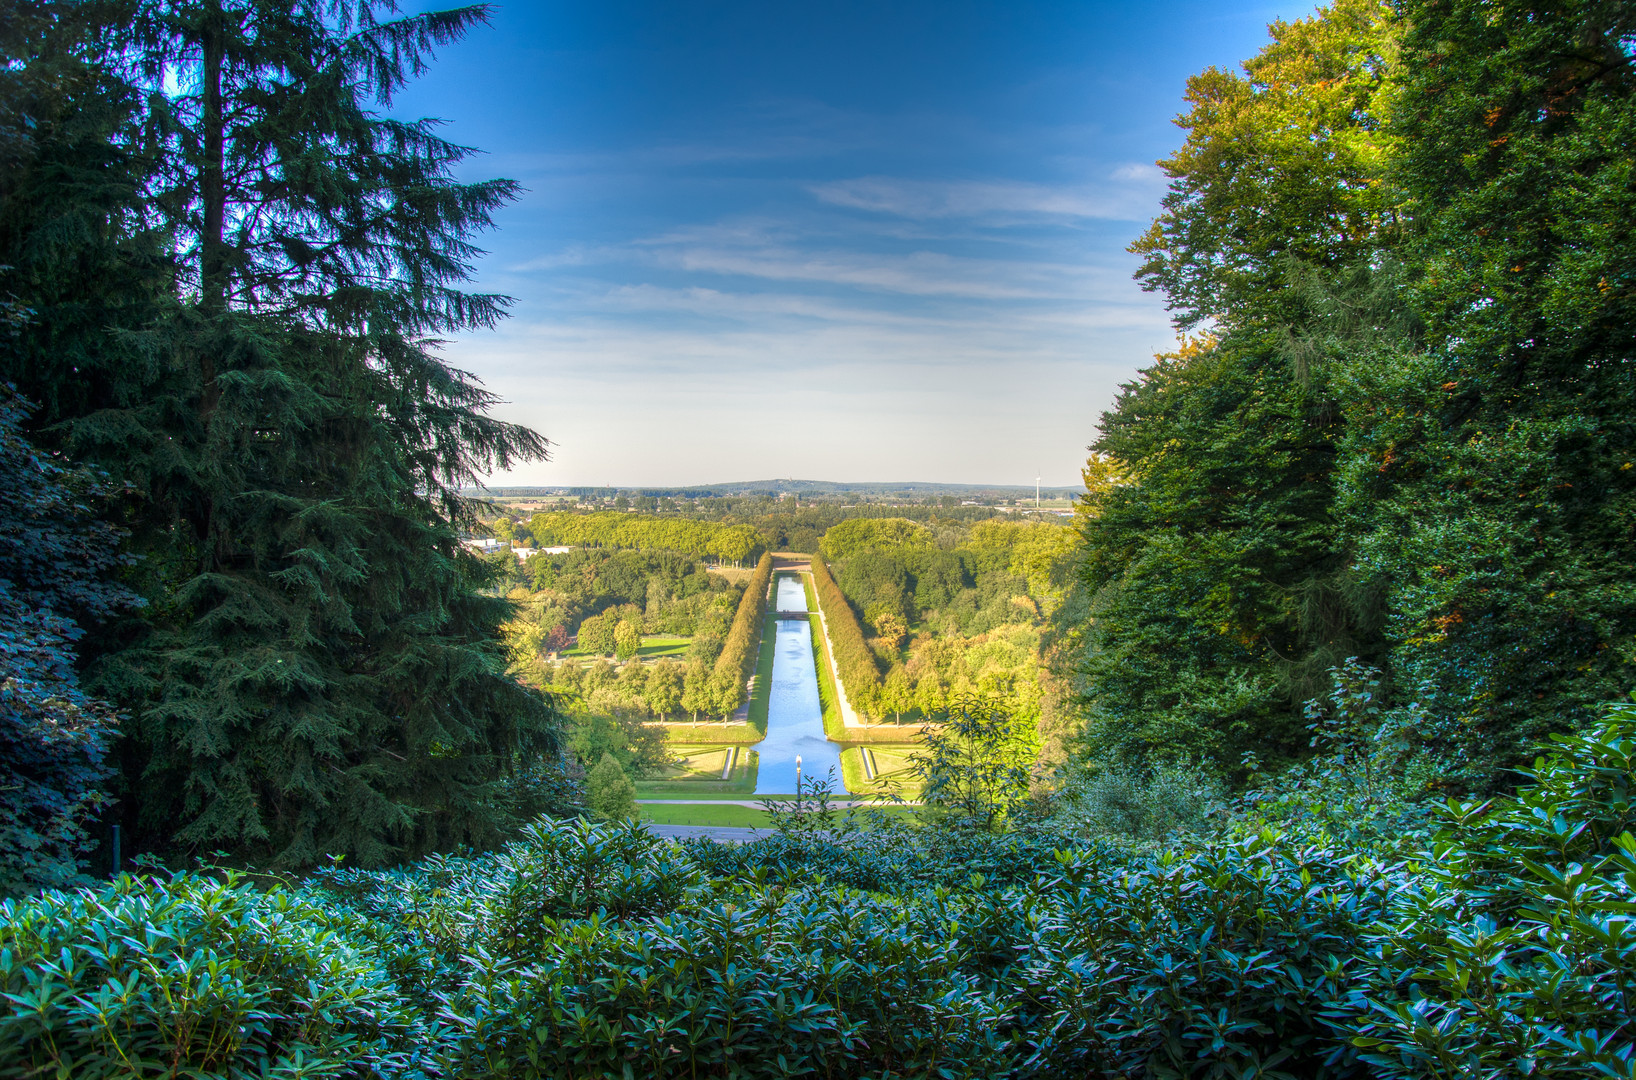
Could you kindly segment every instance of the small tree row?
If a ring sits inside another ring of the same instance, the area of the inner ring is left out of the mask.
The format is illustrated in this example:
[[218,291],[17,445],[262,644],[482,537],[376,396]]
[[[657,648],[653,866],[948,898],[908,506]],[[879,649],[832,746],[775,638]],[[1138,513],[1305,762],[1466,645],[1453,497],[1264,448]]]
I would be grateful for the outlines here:
[[856,614],[832,576],[823,557],[815,554],[811,563],[819,606],[826,623],[836,666],[846,693],[853,707],[859,710],[872,710],[879,696],[881,685],[880,673],[873,651],[869,648]]
[[712,675],[717,700],[724,708],[724,715],[735,710],[744,699],[745,686],[755,666],[773,565],[771,553],[763,553],[740,602]]

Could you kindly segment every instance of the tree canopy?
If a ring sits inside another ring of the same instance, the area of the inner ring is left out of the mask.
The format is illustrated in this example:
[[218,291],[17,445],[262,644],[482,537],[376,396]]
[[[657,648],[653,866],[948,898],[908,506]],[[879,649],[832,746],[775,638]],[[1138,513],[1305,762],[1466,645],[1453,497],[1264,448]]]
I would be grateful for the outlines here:
[[1190,81],[1185,147],[1163,164],[1173,181],[1163,214],[1137,244],[1144,286],[1164,292],[1180,328],[1198,330],[1129,384],[1102,423],[1092,464],[1118,478],[1089,487],[1081,516],[1086,620],[1073,629],[1090,754],[1130,758],[1207,756],[1230,766],[1247,750],[1297,756],[1305,749],[1301,709],[1347,656],[1383,667],[1391,700],[1425,708],[1422,737],[1441,748],[1449,778],[1484,784],[1518,761],[1529,737],[1589,720],[1594,702],[1624,696],[1632,682],[1631,514],[1632,472],[1629,215],[1633,108],[1628,11],[1591,4],[1369,3],[1341,0],[1308,19],[1271,26],[1273,42],[1237,74],[1213,69]]

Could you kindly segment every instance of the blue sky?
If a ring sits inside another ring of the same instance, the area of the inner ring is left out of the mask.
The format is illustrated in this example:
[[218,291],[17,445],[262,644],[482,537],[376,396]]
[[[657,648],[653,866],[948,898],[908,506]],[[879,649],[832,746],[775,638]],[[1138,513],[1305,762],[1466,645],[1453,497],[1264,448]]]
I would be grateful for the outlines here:
[[641,3],[626,0],[512,1],[397,100],[396,113],[443,117],[451,138],[484,149],[463,175],[515,177],[528,191],[485,237],[478,285],[518,299],[503,328],[451,342],[448,355],[507,399],[500,415],[532,425],[557,443],[553,459],[493,478],[495,483],[673,485],[770,478],[1073,484],[1098,420],[1121,384],[1174,338],[1161,304],[1129,280],[1135,261],[1123,249],[1155,213],[1164,182],[1152,162],[1177,146],[1185,76],[1209,65],[1234,65],[1265,43],[1267,21],[1310,11],[1201,3],[741,2]]

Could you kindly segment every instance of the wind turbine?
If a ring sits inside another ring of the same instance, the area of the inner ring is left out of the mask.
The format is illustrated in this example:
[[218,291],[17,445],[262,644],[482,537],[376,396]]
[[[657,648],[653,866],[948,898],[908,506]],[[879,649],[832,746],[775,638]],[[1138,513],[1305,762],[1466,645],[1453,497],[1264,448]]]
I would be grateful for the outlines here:
[[1036,509],[1040,508],[1041,503],[1040,490],[1040,482],[1041,478],[1038,474],[1036,477]]

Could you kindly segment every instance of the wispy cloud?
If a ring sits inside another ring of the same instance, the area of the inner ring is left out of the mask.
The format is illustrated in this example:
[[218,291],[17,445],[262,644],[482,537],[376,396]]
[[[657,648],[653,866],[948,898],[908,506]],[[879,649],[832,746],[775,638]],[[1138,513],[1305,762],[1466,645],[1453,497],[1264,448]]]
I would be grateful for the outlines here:
[[809,253],[776,250],[742,251],[702,248],[689,248],[666,254],[681,270],[783,281],[804,281],[916,296],[937,296],[995,300],[1065,299],[1083,292],[1072,283],[1081,271],[1077,266],[1000,265],[1001,261],[963,258],[936,252],[917,252],[905,255],[871,255],[835,252]]
[[791,430],[848,433],[823,449],[825,475],[946,475],[955,459],[963,476],[980,477],[991,467],[971,453],[971,439],[1003,445],[1008,464],[994,464],[994,477],[1074,466],[1114,385],[1171,335],[1162,305],[1131,282],[1131,258],[1099,237],[1094,222],[1135,220],[1151,214],[1164,179],[1152,166],[1120,165],[1094,183],[1072,185],[1008,179],[947,181],[870,176],[847,180],[726,181],[712,208],[643,233],[577,239],[509,262],[506,289],[529,296],[528,313],[485,340],[470,364],[492,374],[491,387],[517,404],[506,413],[549,434],[561,447],[556,463],[516,475],[528,481],[658,483],[800,472],[810,452]]
[[1014,181],[944,181],[910,180],[887,177],[866,177],[814,185],[809,189],[822,203],[914,219],[984,219],[992,223],[1022,223],[1047,219],[1139,220],[1151,216],[1164,178],[1153,166],[1126,165],[1114,170],[1105,183],[1090,185],[1054,185]]
[[[635,272],[661,270],[682,274],[837,287],[898,296],[1003,301],[1088,301],[1129,290],[1128,269],[1088,263],[1026,257],[1036,253],[1025,246],[980,256],[928,250],[940,237],[897,238],[909,242],[932,240],[911,251],[861,251],[860,236],[836,237],[830,229],[803,229],[788,221],[755,219],[728,221],[679,229],[619,245],[573,246],[517,264],[512,270],[527,273],[624,266]],[[855,241],[850,247],[836,244],[846,238]]]
[[[830,477],[949,476],[948,461],[961,459],[960,478],[1021,483],[1043,468],[1050,483],[1071,483],[1110,385],[1123,379],[1134,356],[1165,335],[1163,311],[1119,308],[1102,314],[1065,310],[1031,314],[1015,308],[959,320],[907,317],[793,296],[742,295],[695,288],[668,290],[642,286],[611,291],[599,313],[582,309],[572,317],[510,326],[483,342],[461,342],[457,358],[489,373],[491,388],[515,403],[501,412],[548,433],[559,446],[555,462],[514,473],[515,482],[659,484],[821,472]],[[667,310],[673,317],[652,322],[632,315]],[[819,466],[812,456],[814,439],[823,447]]]
[[[670,288],[644,284],[614,287],[601,294],[582,293],[578,301],[583,310],[619,314],[683,313],[732,322],[741,326],[788,332],[802,328],[786,323],[839,325],[870,332],[892,331],[920,335],[927,338],[973,340],[1012,340],[1022,335],[1032,338],[1097,331],[1137,329],[1146,332],[1165,327],[1165,317],[1149,299],[1136,293],[1079,304],[1034,305],[1022,310],[1002,304],[997,310],[986,305],[979,310],[953,311],[943,307],[912,313],[894,305],[871,305],[790,293],[733,291],[698,287]],[[910,353],[947,353],[941,344],[935,349],[910,349]]]

